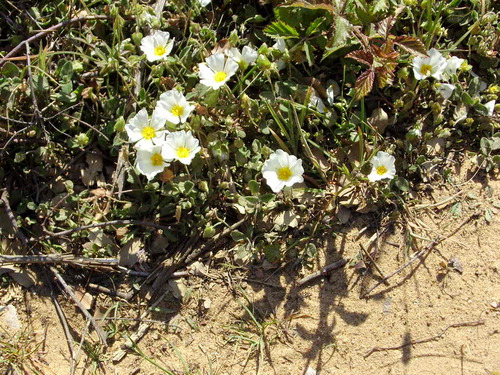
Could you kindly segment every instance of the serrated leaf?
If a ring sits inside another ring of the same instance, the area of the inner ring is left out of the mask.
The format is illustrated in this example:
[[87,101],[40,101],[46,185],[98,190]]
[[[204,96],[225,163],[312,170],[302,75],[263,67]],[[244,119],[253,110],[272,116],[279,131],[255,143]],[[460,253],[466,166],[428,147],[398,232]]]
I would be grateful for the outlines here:
[[374,70],[367,70],[360,75],[356,81],[354,89],[355,89],[355,95],[353,99],[358,100],[367,95],[372,89],[375,76]]
[[[387,86],[391,84],[394,78],[394,74],[393,71],[396,65],[396,64],[387,64],[387,67],[381,68],[377,68],[375,69],[377,81],[377,86],[378,88],[382,88]],[[389,66],[394,65],[394,67]]]
[[269,36],[273,38],[281,39],[298,38],[300,34],[291,26],[282,21],[275,21],[270,24],[263,29],[264,33]]
[[321,18],[318,18],[309,25],[306,31],[306,36],[309,36],[313,34],[318,31],[318,30],[325,20],[325,18],[323,17],[319,17]]
[[336,16],[334,23],[334,33],[331,39],[329,40],[328,45],[322,59],[324,59],[336,51],[342,48],[347,46],[347,41],[350,36],[350,31],[352,27],[351,23],[345,18],[340,16]]
[[345,57],[353,59],[369,67],[371,67],[373,63],[373,56],[370,52],[362,50],[359,50],[348,53]]
[[407,52],[411,54],[423,57],[427,56],[427,52],[425,46],[422,41],[414,37],[408,36],[399,36],[393,39],[393,43],[397,45]]

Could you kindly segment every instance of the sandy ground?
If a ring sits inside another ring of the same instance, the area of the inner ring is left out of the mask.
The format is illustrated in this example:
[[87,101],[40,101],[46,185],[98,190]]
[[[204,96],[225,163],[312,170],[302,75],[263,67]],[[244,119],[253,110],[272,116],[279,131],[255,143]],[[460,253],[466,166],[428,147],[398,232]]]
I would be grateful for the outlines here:
[[[334,234],[322,238],[324,244],[314,269],[298,272],[290,267],[266,270],[258,267],[234,268],[220,264],[209,269],[205,277],[191,276],[182,282],[193,292],[182,302],[169,294],[155,314],[148,333],[120,363],[112,363],[111,358],[126,339],[126,329],[130,335],[138,329],[133,321],[107,320],[119,329],[113,337],[113,346],[105,350],[95,344],[95,336],[88,331],[81,316],[64,296],[58,296],[77,343],[73,344],[78,360],[76,374],[163,374],[162,370],[148,362],[144,357],[175,374],[302,374],[377,374],[500,374],[500,215],[496,207],[500,202],[500,183],[493,179],[468,181],[464,179],[454,187],[436,188],[427,208],[411,209],[410,224],[397,221],[387,229],[372,227],[373,215],[354,216]],[[4,341],[11,335],[33,351],[24,358],[28,374],[70,374],[69,348],[53,304],[45,289],[36,287],[26,293],[16,284],[1,292],[0,305],[12,304],[16,307],[22,323],[21,333],[3,332]],[[366,272],[350,265],[332,272],[329,278],[319,278],[300,287],[294,286],[297,279],[341,258],[353,259],[361,252],[361,243],[372,252],[382,273],[388,275],[409,261],[415,252],[423,250],[422,257],[362,298],[363,294],[382,278],[365,255]],[[129,319],[139,317],[147,304],[145,300],[128,304],[100,294],[91,313]],[[429,241],[416,240],[413,248],[405,246],[408,227],[419,236],[433,240],[450,237],[432,247]],[[77,348],[82,336],[96,352],[93,361]],[[371,240],[379,229],[376,248]]]

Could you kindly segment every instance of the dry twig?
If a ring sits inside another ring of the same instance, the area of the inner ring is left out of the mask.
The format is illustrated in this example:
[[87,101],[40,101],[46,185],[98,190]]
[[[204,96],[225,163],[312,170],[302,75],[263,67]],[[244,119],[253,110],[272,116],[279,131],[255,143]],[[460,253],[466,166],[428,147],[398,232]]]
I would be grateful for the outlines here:
[[301,279],[296,283],[296,287],[299,287],[310,281],[319,277],[323,277],[328,275],[331,272],[336,269],[343,267],[347,262],[345,259],[341,259],[336,262],[330,264],[324,267],[320,270],[313,273]]
[[375,347],[373,348],[363,356],[365,359],[375,352],[384,351],[394,350],[398,350],[410,345],[420,344],[432,341],[435,341],[440,338],[445,334],[447,330],[451,328],[462,327],[472,327],[482,325],[484,324],[484,320],[477,321],[451,324],[445,327],[441,332],[434,336],[428,338],[417,340],[413,340],[409,341],[397,346],[389,347]]
[[[65,281],[58,271],[54,266],[49,266],[49,268],[59,282],[65,292],[70,296],[73,301],[79,308],[83,314],[90,322],[93,326],[99,338],[103,345],[107,345],[106,341],[106,337],[103,330],[98,326],[96,322],[92,316],[83,306],[78,299],[74,293],[72,289]],[[7,190],[3,189],[0,199],[4,206],[5,211],[10,221],[16,235],[21,241],[23,245],[28,246],[29,241],[19,228],[9,203]],[[37,249],[32,250],[39,255]]]
[[411,259],[402,266],[390,274],[385,277],[365,292],[362,294],[361,298],[365,297],[376,288],[383,283],[386,283],[388,279],[399,273],[408,266],[418,259],[422,262],[422,256],[427,253],[437,245],[441,243],[454,235],[465,225],[472,220],[480,215],[479,213],[474,213],[457,226],[457,228],[447,235],[443,237],[438,236],[425,247],[414,255]]
[[[227,228],[210,239],[197,250],[192,252],[192,253],[182,257],[182,263],[180,262],[170,267],[161,275],[165,280],[173,276],[175,273],[174,271],[189,264],[191,262],[208,251],[213,250],[218,242],[230,233],[238,228],[246,221],[246,216],[244,218]],[[163,292],[140,317],[141,321],[136,332],[129,337],[130,343],[125,344],[126,347],[131,347],[137,343],[146,333],[151,325],[145,320],[150,312],[163,301],[164,297],[167,292]],[[112,361],[117,362],[121,361],[128,351],[121,349],[113,354]]]
[[82,22],[90,20],[108,19],[110,16],[100,15],[95,15],[93,16],[89,16],[79,17],[73,18],[69,20],[63,21],[46,29],[41,31],[27,39],[21,42],[2,58],[0,60],[0,68],[5,62],[9,61],[9,58],[17,53],[21,49],[26,45],[38,39],[67,25],[74,23]]

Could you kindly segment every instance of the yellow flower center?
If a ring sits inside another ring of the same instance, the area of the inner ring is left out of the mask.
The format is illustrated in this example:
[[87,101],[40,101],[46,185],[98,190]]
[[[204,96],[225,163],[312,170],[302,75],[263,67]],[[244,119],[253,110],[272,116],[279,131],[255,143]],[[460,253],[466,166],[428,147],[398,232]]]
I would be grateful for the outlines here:
[[384,166],[378,166],[376,169],[376,173],[379,175],[383,175],[388,171],[386,167]]
[[155,137],[156,134],[154,128],[150,126],[145,126],[141,131],[141,135],[142,135],[144,139],[149,140]]
[[160,153],[154,153],[150,158],[151,164],[154,166],[161,166],[163,163],[163,159]]
[[189,151],[186,147],[180,146],[175,151],[177,157],[180,159],[187,158],[189,155]]
[[156,46],[154,49],[153,53],[157,56],[161,56],[165,54],[166,50],[165,50],[164,46]]
[[225,80],[227,76],[227,74],[225,72],[221,71],[217,72],[216,72],[214,76],[214,81],[217,82],[221,82]]
[[184,112],[184,108],[183,107],[178,105],[174,105],[171,109],[171,113],[172,115],[177,117],[182,116],[183,112]]
[[284,181],[288,181],[292,175],[292,173],[289,167],[284,167],[277,169],[277,171],[276,171],[278,179]]
[[423,64],[420,68],[420,73],[425,76],[430,75],[428,74],[432,73],[432,69],[431,65],[427,64]]

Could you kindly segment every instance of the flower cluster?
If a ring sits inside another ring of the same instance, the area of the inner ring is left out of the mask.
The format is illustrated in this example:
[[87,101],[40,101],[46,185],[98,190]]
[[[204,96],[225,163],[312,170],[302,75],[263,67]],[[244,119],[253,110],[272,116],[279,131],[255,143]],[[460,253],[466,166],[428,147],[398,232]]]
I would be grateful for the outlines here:
[[258,52],[254,49],[248,46],[244,46],[241,52],[236,48],[231,48],[222,53],[220,52],[213,54],[207,58],[205,62],[198,64],[200,83],[215,90],[223,86],[237,72],[238,68],[246,69],[250,65],[254,64],[258,56]]
[[[151,180],[175,159],[188,166],[200,149],[199,142],[190,132],[184,131],[169,132],[165,128],[166,121],[174,125],[185,123],[194,108],[179,91],[173,90],[161,94],[150,119],[147,112],[144,108],[136,114],[125,126],[130,141],[135,143],[137,154],[136,168],[150,180]],[[203,62],[198,64],[198,74],[201,84],[216,90],[225,85],[240,68],[244,70],[256,62],[259,57],[257,50],[245,45],[240,52],[236,47],[212,54]],[[301,159],[278,148],[264,163],[261,171],[262,175],[273,192],[277,193],[285,187],[290,187],[297,183],[302,183],[304,170]],[[418,80],[431,76],[439,80],[444,74],[453,75],[463,60],[453,57],[447,62],[437,50],[431,49],[428,58],[415,58],[414,63],[414,72]],[[169,54],[173,47],[173,41],[166,32],[157,31],[141,40],[141,49],[145,53],[147,60],[152,62],[163,59]],[[394,157],[380,150],[371,160],[372,170],[368,177],[371,182],[385,179],[392,179],[395,175]],[[310,94],[308,106],[314,108],[321,113],[329,111],[313,88]],[[335,83],[327,88],[327,101],[332,106],[334,99]],[[283,52],[286,51],[286,44],[281,39],[272,47]],[[277,66],[277,71],[284,66]],[[284,64],[282,60],[277,62]]]
[[[420,80],[432,77],[439,81],[443,80],[448,82],[456,73],[458,69],[465,60],[454,56],[447,59],[436,49],[432,48],[427,52],[429,56],[424,58],[420,57],[415,57],[412,62],[414,75],[417,80]],[[455,86],[449,83],[439,83],[436,90],[446,99],[450,97],[455,88]]]
[[129,141],[135,143],[134,147],[137,151],[136,166],[137,170],[151,180],[173,161],[177,160],[184,164],[189,164],[200,150],[199,142],[190,131],[180,131],[170,132],[164,127],[167,122],[174,124],[184,123],[194,108],[179,91],[173,90],[162,93],[150,118],[146,109],[141,109],[125,126]]

